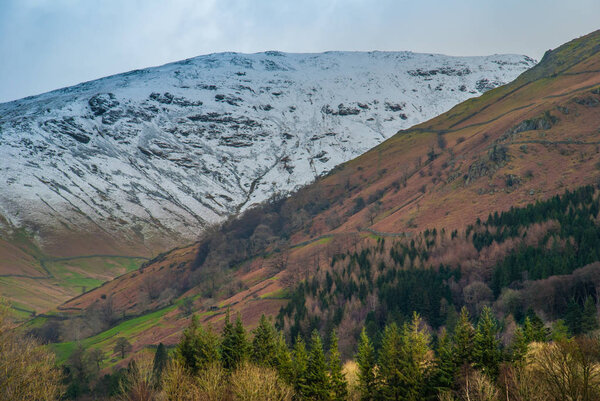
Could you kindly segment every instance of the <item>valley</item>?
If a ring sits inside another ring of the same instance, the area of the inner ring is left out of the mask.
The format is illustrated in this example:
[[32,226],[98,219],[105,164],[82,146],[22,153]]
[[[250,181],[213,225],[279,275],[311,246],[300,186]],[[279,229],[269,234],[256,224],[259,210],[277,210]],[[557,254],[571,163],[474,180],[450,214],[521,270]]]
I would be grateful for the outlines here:
[[453,57],[405,52],[218,53],[115,76],[0,105],[0,259],[0,295],[8,300],[0,309],[0,348],[11,351],[22,343],[26,352],[52,362],[39,364],[49,378],[59,370],[67,399],[124,397],[131,400],[392,400],[491,401],[592,400],[600,396],[600,123],[600,30],[548,50],[538,63],[526,56]]
[[[598,32],[578,40],[579,46],[568,44],[550,53],[535,67],[510,84],[487,92],[479,98],[466,101],[438,117],[397,134],[359,157],[341,165],[320,179],[285,199],[274,199],[258,207],[249,209],[237,219],[230,219],[195,244],[174,250],[146,263],[138,270],[68,302],[60,308],[87,311],[102,306],[101,294],[112,297],[111,301],[118,313],[134,316],[159,310],[162,318],[154,320],[151,338],[143,325],[133,337],[138,347],[157,342],[173,344],[189,321],[189,315],[168,307],[168,303],[192,299],[193,310],[205,321],[219,327],[227,309],[238,312],[252,328],[262,313],[276,315],[295,285],[326,269],[335,255],[367,248],[386,239],[386,246],[414,241],[431,229],[443,230],[447,235],[454,231],[463,237],[469,226],[493,213],[546,200],[565,191],[597,184],[597,138],[600,120],[597,108],[599,77]],[[476,270],[489,266],[484,260],[500,261],[508,250],[487,250],[485,256],[467,245],[460,245],[455,256],[431,256],[421,261],[424,265],[448,258],[450,265],[459,265],[468,260],[474,271],[466,283],[483,279]],[[557,57],[569,62],[556,64]],[[148,288],[150,281],[157,287]]]

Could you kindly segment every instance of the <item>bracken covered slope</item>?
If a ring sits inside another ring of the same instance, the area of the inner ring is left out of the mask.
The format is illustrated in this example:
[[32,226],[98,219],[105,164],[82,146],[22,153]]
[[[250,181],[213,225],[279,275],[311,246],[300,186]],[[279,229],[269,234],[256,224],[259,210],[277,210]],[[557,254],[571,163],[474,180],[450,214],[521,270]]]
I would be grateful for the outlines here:
[[[252,233],[269,226],[273,232],[283,232],[285,236],[269,240],[262,250],[242,263],[231,255],[228,284],[211,293],[210,299],[196,286],[186,287],[183,296],[196,296],[194,306],[207,321],[218,322],[227,306],[240,311],[250,325],[262,312],[273,313],[285,302],[285,289],[310,276],[317,266],[329,264],[332,255],[353,248],[360,241],[373,241],[374,237],[389,237],[414,234],[429,228],[460,230],[491,213],[541,200],[583,185],[596,184],[599,176],[598,155],[600,151],[600,30],[568,43],[547,54],[539,64],[510,84],[487,92],[481,97],[464,102],[438,117],[397,134],[363,155],[341,166],[285,201],[280,213],[285,228],[279,231],[275,228],[273,206],[265,206],[257,212],[258,218],[242,220],[246,231]],[[110,296],[119,312],[135,314],[160,306],[160,295],[149,302],[140,302],[150,283],[161,283],[156,293],[167,290],[172,284],[182,282],[179,278],[195,270],[204,284],[213,278],[211,267],[219,250],[206,250],[206,240],[166,254],[138,271],[125,275],[65,304],[61,309],[76,311],[101,305],[101,295]],[[159,309],[165,311],[163,317],[154,321],[152,330],[141,329],[131,334],[139,346],[159,341],[173,341],[188,320],[175,310]],[[220,238],[235,239],[235,224],[222,229]],[[295,212],[296,220],[285,216],[286,206]]]

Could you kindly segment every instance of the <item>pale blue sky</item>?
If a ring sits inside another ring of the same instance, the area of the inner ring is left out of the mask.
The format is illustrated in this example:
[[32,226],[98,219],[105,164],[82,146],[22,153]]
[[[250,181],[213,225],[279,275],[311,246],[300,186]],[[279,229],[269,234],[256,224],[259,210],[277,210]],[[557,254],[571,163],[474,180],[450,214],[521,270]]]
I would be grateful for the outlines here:
[[165,63],[208,53],[226,51],[255,52],[274,49],[291,52],[317,52],[329,50],[406,50],[454,55],[482,55],[498,53],[520,53],[539,59],[547,49],[556,47],[566,41],[600,28],[600,0],[305,0],[0,0],[0,103],[116,73]]

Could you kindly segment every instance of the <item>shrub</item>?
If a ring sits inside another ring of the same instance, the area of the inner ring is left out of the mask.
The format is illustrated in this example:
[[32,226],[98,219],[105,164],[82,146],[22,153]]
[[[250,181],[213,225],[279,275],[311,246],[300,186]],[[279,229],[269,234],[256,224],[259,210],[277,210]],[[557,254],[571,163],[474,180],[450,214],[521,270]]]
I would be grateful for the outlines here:
[[234,400],[247,401],[284,401],[292,399],[293,393],[292,387],[283,382],[278,376],[276,371],[272,369],[260,367],[252,364],[246,363],[234,371],[231,376],[231,390]]
[[61,374],[55,366],[54,354],[41,347],[39,343],[32,338],[23,336],[13,331],[9,322],[7,308],[0,303],[0,393],[5,400],[22,401],[36,400],[43,401],[49,401],[58,399],[62,393]]

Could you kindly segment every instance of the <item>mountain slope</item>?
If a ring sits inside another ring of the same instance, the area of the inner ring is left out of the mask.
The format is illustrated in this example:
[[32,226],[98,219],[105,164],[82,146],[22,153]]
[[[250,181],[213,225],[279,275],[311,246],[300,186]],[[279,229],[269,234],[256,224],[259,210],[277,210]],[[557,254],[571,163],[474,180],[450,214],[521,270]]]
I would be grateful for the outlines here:
[[[342,165],[286,200],[262,206],[212,232],[199,243],[173,251],[145,264],[139,271],[125,275],[65,304],[61,310],[94,310],[102,305],[102,295],[111,297],[111,303],[119,313],[136,315],[149,310],[161,310],[165,313],[152,323],[153,331],[141,326],[130,332],[140,346],[160,341],[173,342],[188,319],[175,309],[164,308],[165,298],[149,296],[151,290],[157,294],[177,294],[195,299],[194,306],[205,320],[218,323],[227,307],[240,311],[247,322],[253,324],[261,312],[272,313],[285,303],[290,288],[331,263],[334,255],[385,239],[392,242],[432,228],[449,232],[456,229],[464,236],[468,225],[495,212],[549,198],[566,190],[599,183],[597,156],[600,144],[600,30],[568,43],[547,54],[539,64],[510,84],[490,91],[478,98],[464,102],[438,117],[396,135],[363,155]],[[459,264],[468,260],[469,273],[475,275],[482,262],[469,251],[464,256],[456,247],[450,263]],[[206,282],[215,281],[215,265],[227,275],[217,288],[208,288]],[[511,248],[501,247],[486,253],[487,264],[502,256]],[[265,230],[272,234],[259,247],[255,245]]]
[[527,57],[510,55],[464,58],[402,52],[295,54],[269,52],[257,54],[226,53],[203,56],[155,68],[134,71],[0,105],[0,207],[4,233],[23,227],[43,250],[55,256],[114,254],[144,256],[197,238],[201,228],[280,192],[287,192],[305,184],[340,163],[357,156],[401,129],[431,118],[461,101],[511,80],[535,63]]

